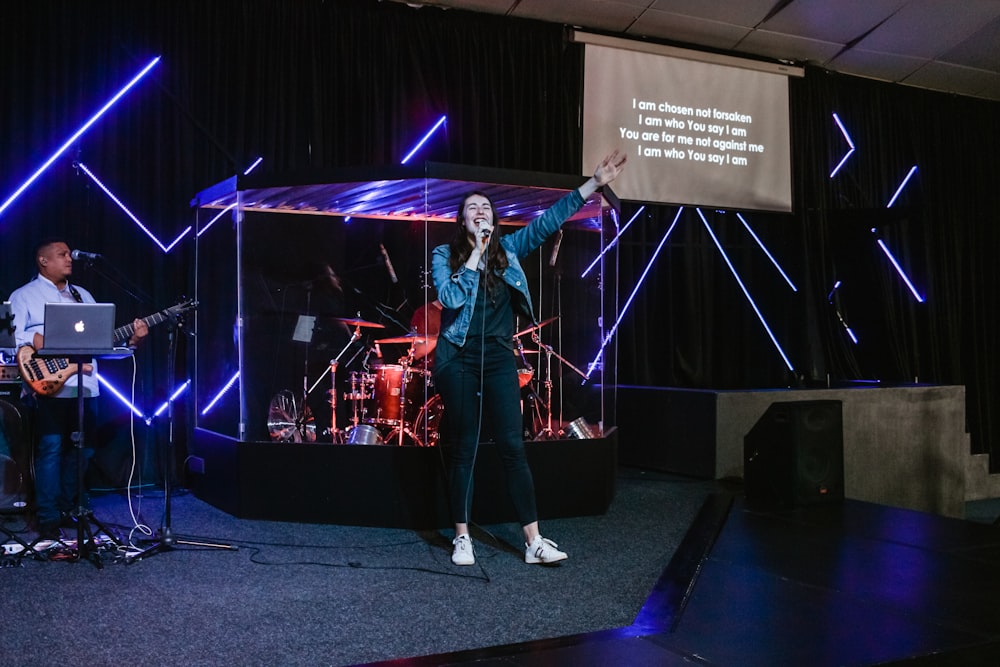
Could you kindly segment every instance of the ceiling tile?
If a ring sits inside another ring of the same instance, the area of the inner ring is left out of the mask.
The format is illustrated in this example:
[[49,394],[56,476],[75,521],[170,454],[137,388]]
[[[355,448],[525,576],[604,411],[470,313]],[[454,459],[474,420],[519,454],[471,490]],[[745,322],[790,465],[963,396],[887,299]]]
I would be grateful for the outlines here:
[[883,21],[905,4],[906,0],[838,0],[834,2],[827,0],[794,0],[760,27],[770,31],[800,36],[822,41],[845,44],[861,36]]
[[979,69],[964,67],[932,60],[901,81],[905,84],[930,89],[965,95],[977,96],[992,99],[1000,99],[1000,74]]
[[556,3],[549,0],[521,0],[510,14],[519,18],[532,19],[618,32],[624,32],[631,26],[642,11],[644,6],[639,6],[625,2],[602,0],[560,0]]
[[800,62],[807,62],[821,65],[826,63],[843,49],[843,45],[768,31],[762,30],[753,30],[738,46],[738,50],[742,52],[770,58]]
[[1000,4],[995,0],[962,0],[960,10],[956,10],[956,4],[939,0],[912,0],[856,45],[861,48],[872,51],[933,59],[950,50],[991,22],[1000,13]]
[[895,82],[901,81],[928,62],[928,59],[900,55],[857,48],[853,48],[837,56],[831,63],[831,68],[839,72],[865,77]]
[[[1000,0],[791,0],[765,23],[765,16],[786,0],[428,0],[427,4],[557,23],[627,36],[657,39],[685,45],[773,59],[817,64],[844,73],[948,91],[948,76],[964,93],[996,100],[1000,67]],[[414,7],[420,0],[394,0]]]
[[952,49],[938,57],[938,60],[965,66],[989,70],[993,72],[1000,72],[1000,18],[996,18],[978,31]]
[[518,4],[516,0],[442,0],[422,3],[405,3],[414,6],[422,4],[459,8],[470,11],[475,11],[494,14],[507,14],[512,8]]
[[656,38],[720,49],[733,49],[746,36],[750,29],[745,27],[650,9],[645,11],[628,31],[629,34]]
[[712,1],[698,0],[654,0],[650,5],[651,10],[660,11],[719,22],[723,24],[736,25],[746,27],[756,27],[765,17],[778,0],[716,0]]

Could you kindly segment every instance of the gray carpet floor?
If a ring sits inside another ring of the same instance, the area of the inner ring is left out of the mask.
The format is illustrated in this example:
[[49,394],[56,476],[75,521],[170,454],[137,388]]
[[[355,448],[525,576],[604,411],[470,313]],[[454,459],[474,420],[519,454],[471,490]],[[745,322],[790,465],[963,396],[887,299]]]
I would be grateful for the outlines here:
[[[89,665],[149,664],[344,665],[441,653],[597,631],[631,624],[715,483],[627,469],[618,474],[615,499],[606,515],[543,521],[541,530],[571,555],[563,564],[548,567],[524,564],[519,527],[513,524],[474,527],[477,565],[459,568],[450,563],[450,531],[427,531],[239,520],[181,491],[172,495],[171,528],[179,542],[175,547],[126,564],[109,548],[99,554],[103,569],[89,562],[23,560],[0,569],[0,587],[6,611],[0,627],[0,655],[7,664],[45,664],[78,659]],[[127,537],[136,522],[158,528],[163,518],[164,494],[149,490],[130,499],[123,493],[100,494],[91,501],[95,517]],[[237,548],[195,546],[181,542],[201,542]]]

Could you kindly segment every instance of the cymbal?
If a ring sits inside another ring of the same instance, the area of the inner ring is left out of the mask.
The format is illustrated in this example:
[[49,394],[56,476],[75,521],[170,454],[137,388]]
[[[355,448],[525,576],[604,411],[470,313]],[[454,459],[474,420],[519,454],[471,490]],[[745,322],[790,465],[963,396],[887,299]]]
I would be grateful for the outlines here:
[[413,333],[402,336],[382,339],[375,341],[380,344],[391,344],[395,343],[416,344],[423,344],[432,341],[436,341],[437,336],[431,335],[423,335]]
[[352,318],[334,318],[339,321],[349,325],[354,326],[373,328],[385,328],[385,325],[360,319]]
[[536,325],[531,326],[515,334],[515,337],[519,337],[530,332],[537,330],[558,319],[560,316],[554,316]]

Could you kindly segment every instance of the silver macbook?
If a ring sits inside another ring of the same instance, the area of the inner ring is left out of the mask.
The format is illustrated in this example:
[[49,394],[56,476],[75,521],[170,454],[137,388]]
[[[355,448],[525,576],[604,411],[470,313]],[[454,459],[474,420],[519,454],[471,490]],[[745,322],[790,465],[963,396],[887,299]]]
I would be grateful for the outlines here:
[[67,352],[95,353],[113,349],[114,345],[115,315],[115,303],[65,303],[46,303],[44,318],[44,348],[38,352],[50,354],[54,351]]

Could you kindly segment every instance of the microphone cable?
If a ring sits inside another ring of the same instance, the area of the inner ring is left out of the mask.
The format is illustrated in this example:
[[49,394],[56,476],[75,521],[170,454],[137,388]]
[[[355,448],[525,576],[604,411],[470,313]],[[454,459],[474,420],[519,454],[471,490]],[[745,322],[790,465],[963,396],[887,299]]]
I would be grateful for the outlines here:
[[465,524],[470,525],[475,525],[471,519],[470,494],[472,493],[475,465],[478,459],[478,451],[482,433],[484,398],[485,340],[485,331],[487,300],[488,296],[485,291],[487,287],[485,277],[486,266],[480,276],[480,291],[482,291],[484,304],[479,335],[480,339],[480,356],[478,402],[478,410],[475,442],[472,461],[469,472],[469,482],[466,489],[466,496],[463,500],[463,507],[466,508],[467,514]]

